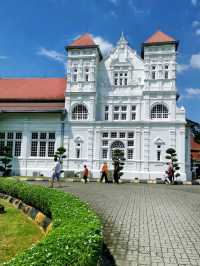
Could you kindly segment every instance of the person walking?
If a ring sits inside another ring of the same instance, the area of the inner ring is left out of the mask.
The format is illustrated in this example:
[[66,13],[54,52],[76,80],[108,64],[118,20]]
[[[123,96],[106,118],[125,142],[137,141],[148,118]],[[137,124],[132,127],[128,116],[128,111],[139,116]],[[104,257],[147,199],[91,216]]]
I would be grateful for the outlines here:
[[174,181],[174,172],[173,165],[170,161],[169,166],[167,171],[168,175],[168,179],[170,180],[170,183],[173,183]]
[[83,176],[83,178],[86,184],[88,181],[89,171],[86,165],[84,165]]
[[105,183],[108,183],[108,167],[107,162],[104,162],[101,169],[101,174],[102,172],[100,181],[102,184],[102,182],[105,177]]
[[59,187],[62,187],[60,181],[60,176],[62,168],[61,162],[58,160],[56,163],[55,168],[54,166],[53,171],[54,171],[51,179],[51,186],[49,186],[53,188],[54,183],[55,179],[56,179],[59,185]]

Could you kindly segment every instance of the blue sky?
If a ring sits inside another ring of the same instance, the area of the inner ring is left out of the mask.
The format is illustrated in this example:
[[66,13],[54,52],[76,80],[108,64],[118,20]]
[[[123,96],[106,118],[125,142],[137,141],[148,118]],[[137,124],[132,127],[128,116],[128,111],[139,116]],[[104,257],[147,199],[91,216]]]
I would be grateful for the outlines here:
[[90,32],[106,53],[118,40],[122,31],[129,42],[130,46],[140,52],[141,43],[159,29],[180,41],[179,52],[177,58],[178,63],[177,86],[178,90],[181,95],[178,105],[184,105],[187,111],[187,118],[200,122],[200,8],[200,0],[170,0],[166,1],[154,0],[27,0],[1,0],[0,9],[0,77],[63,77],[65,74],[65,66],[66,56],[64,47],[76,37],[85,32]]

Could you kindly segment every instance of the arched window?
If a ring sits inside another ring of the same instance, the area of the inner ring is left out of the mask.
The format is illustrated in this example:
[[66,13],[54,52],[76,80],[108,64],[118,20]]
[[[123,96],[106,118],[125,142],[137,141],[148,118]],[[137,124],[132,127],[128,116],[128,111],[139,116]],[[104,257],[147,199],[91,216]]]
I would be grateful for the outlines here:
[[124,149],[124,145],[123,142],[119,141],[114,141],[111,146],[111,149]]
[[73,108],[72,115],[72,120],[87,120],[88,118],[88,112],[87,108],[83,105],[80,104],[78,105]]
[[158,104],[154,106],[151,111],[151,119],[164,119],[168,118],[168,110],[166,106],[162,104]]
[[113,151],[115,150],[119,150],[123,151],[123,155],[125,155],[125,147],[123,142],[119,141],[115,140],[117,141],[114,141],[111,145],[111,153],[113,157]]

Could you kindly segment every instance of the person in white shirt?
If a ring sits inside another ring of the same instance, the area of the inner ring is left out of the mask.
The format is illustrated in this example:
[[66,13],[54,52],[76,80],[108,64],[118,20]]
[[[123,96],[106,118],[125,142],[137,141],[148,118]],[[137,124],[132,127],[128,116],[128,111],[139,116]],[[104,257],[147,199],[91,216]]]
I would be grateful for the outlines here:
[[59,187],[62,187],[60,181],[60,176],[62,168],[61,162],[58,160],[56,163],[55,168],[52,169],[54,170],[51,180],[51,186],[52,188],[55,180],[56,178],[59,185]]

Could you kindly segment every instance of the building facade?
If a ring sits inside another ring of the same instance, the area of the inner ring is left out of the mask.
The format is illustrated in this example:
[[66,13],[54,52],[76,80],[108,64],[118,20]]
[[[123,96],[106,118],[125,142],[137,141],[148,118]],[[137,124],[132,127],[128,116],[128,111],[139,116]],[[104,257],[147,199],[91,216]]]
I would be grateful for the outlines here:
[[176,78],[176,57],[178,44],[176,40],[162,32],[158,31],[142,44],[141,55],[129,46],[127,40],[122,35],[116,46],[107,56],[103,58],[100,49],[89,34],[85,34],[66,47],[68,55],[67,66],[67,79],[18,79],[0,80],[0,88],[1,92],[0,101],[1,118],[0,147],[4,145],[10,145],[14,156],[13,163],[13,173],[17,175],[32,175],[37,174],[50,175],[54,163],[53,156],[55,149],[61,146],[65,146],[67,158],[63,162],[63,170],[78,171],[83,170],[83,164],[87,164],[95,179],[100,176],[100,169],[103,162],[107,161],[112,169],[112,150],[117,149],[123,150],[126,161],[125,162],[123,179],[149,179],[162,178],[167,167],[165,157],[167,149],[171,147],[176,149],[180,166],[180,180],[190,179],[190,152],[188,137],[189,132],[186,126],[185,111],[183,107],[178,108],[176,103],[177,99]]

